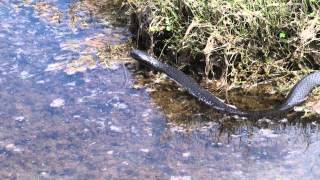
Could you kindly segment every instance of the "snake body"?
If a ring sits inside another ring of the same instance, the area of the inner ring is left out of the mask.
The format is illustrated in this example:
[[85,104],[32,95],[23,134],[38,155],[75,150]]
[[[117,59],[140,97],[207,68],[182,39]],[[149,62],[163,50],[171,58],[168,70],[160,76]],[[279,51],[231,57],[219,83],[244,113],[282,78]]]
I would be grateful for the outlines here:
[[166,74],[172,79],[183,87],[188,93],[192,95],[200,101],[206,104],[212,108],[222,113],[233,115],[237,115],[243,117],[261,117],[273,115],[281,114],[285,113],[289,111],[295,106],[300,104],[306,100],[310,92],[316,87],[320,85],[320,71],[316,71],[306,76],[299,81],[297,83],[291,90],[283,102],[279,107],[273,109],[262,111],[247,111],[239,109],[232,105],[226,103],[202,87],[191,78],[178,69],[171,66],[167,64],[161,62],[150,55],[140,50],[135,49],[131,52],[131,56],[135,59],[145,64],[158,71],[162,72]]

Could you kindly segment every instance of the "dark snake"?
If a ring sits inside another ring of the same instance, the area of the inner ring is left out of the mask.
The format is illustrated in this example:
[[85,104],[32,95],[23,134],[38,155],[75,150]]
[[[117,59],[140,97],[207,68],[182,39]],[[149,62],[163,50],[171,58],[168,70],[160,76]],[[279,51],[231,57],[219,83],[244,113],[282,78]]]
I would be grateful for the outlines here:
[[320,71],[316,71],[304,77],[294,85],[294,86],[290,91],[281,105],[273,109],[262,111],[247,111],[239,109],[232,105],[227,104],[217,97],[212,94],[208,91],[197,84],[193,79],[189,77],[181,71],[167,64],[163,63],[144,52],[136,49],[131,52],[131,56],[135,59],[142,63],[147,65],[156,70],[165,73],[172,79],[183,87],[187,92],[195,97],[200,101],[206,104],[219,112],[232,115],[237,115],[243,117],[261,117],[277,115],[285,114],[289,111],[294,107],[304,102],[307,98],[309,93],[316,87],[320,85]]

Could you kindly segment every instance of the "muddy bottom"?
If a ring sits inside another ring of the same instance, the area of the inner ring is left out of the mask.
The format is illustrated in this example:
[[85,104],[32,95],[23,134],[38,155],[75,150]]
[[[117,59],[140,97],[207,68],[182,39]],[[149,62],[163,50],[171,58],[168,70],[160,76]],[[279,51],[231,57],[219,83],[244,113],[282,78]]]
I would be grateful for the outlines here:
[[317,179],[320,175],[320,149],[319,126],[316,120],[305,121],[299,118],[274,120],[263,119],[256,122],[231,119],[214,112],[183,92],[176,91],[177,86],[165,79],[156,83],[153,77],[145,77],[131,59],[130,69],[121,63],[111,65],[100,62],[107,59],[102,54],[106,53],[105,46],[118,45],[128,40],[129,36],[126,28],[113,26],[92,16],[90,1],[66,1],[54,0],[49,3],[33,1],[16,1],[2,0],[0,4],[0,162],[0,179],[217,179],[296,179],[300,176],[304,179]]

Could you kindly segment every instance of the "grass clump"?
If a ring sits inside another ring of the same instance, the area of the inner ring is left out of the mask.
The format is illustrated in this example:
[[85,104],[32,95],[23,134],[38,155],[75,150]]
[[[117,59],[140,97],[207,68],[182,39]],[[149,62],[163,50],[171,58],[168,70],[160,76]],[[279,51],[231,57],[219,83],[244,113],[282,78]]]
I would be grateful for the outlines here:
[[189,54],[194,63],[205,62],[204,71],[207,76],[213,75],[233,85],[240,85],[244,83],[255,83],[278,79],[288,76],[304,74],[320,67],[320,1],[315,0],[203,0],[130,0],[129,3],[135,14],[133,22],[136,35],[141,39],[140,43],[145,43],[144,47],[159,53],[165,52],[177,62],[183,61],[186,53]]

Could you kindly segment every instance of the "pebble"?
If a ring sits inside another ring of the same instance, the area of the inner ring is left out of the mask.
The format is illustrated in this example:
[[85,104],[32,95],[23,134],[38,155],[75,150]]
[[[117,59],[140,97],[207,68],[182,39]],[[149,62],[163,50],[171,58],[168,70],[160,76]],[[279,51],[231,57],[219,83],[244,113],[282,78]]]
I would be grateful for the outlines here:
[[85,102],[84,98],[78,98],[77,101],[79,103]]
[[108,156],[109,155],[113,155],[114,151],[110,150],[111,151],[107,151]]
[[64,106],[65,102],[64,99],[60,98],[56,98],[58,99],[53,100],[50,105],[52,107],[56,107],[56,108]]
[[91,82],[92,81],[88,78],[86,78],[83,80],[87,83]]
[[295,106],[294,109],[295,112],[302,112],[304,109],[304,107],[302,106]]
[[190,157],[191,153],[190,152],[186,152],[181,155],[186,158]]
[[50,178],[50,175],[46,172],[42,172],[41,171],[40,176],[46,178]]
[[13,144],[7,144],[5,147],[6,149],[11,150],[15,148],[15,145]]
[[15,117],[14,120],[21,122],[24,121],[25,117],[21,116],[17,116],[19,117]]
[[152,114],[152,109],[148,109],[144,111],[141,116],[145,118],[146,117],[150,116],[151,112]]
[[74,81],[68,83],[65,85],[70,86],[76,86],[76,82]]
[[312,107],[312,110],[318,114],[320,114],[320,101],[316,102]]
[[260,134],[264,136],[269,138],[273,138],[278,137],[278,135],[273,133],[275,132],[271,131],[273,130],[268,129],[261,129],[260,132]]
[[107,65],[107,68],[110,70],[116,70],[120,68],[120,65],[118,64],[109,64],[111,65]]
[[5,147],[7,150],[15,152],[21,152],[23,151],[19,148],[14,145],[16,144],[7,144]]
[[192,179],[191,176],[172,176],[171,175],[170,180],[191,180]]
[[130,164],[126,161],[122,162],[123,165],[128,165]]
[[146,153],[150,152],[150,150],[148,149],[143,148],[141,149],[140,150],[140,151]]
[[139,135],[139,133],[137,129],[133,126],[131,128],[131,133],[136,134],[134,135]]
[[45,70],[44,69],[45,72],[52,71],[63,70],[61,69],[65,68],[65,62],[59,62],[57,63],[49,64]]
[[44,84],[46,82],[43,80],[40,80],[35,82],[38,84]]
[[20,74],[21,79],[25,79],[31,76],[27,71],[22,71]]
[[127,109],[128,107],[129,106],[123,103],[117,103],[112,105],[114,106],[112,107],[119,109]]
[[111,125],[110,128],[110,130],[116,132],[121,133],[122,132],[122,128],[117,126]]

